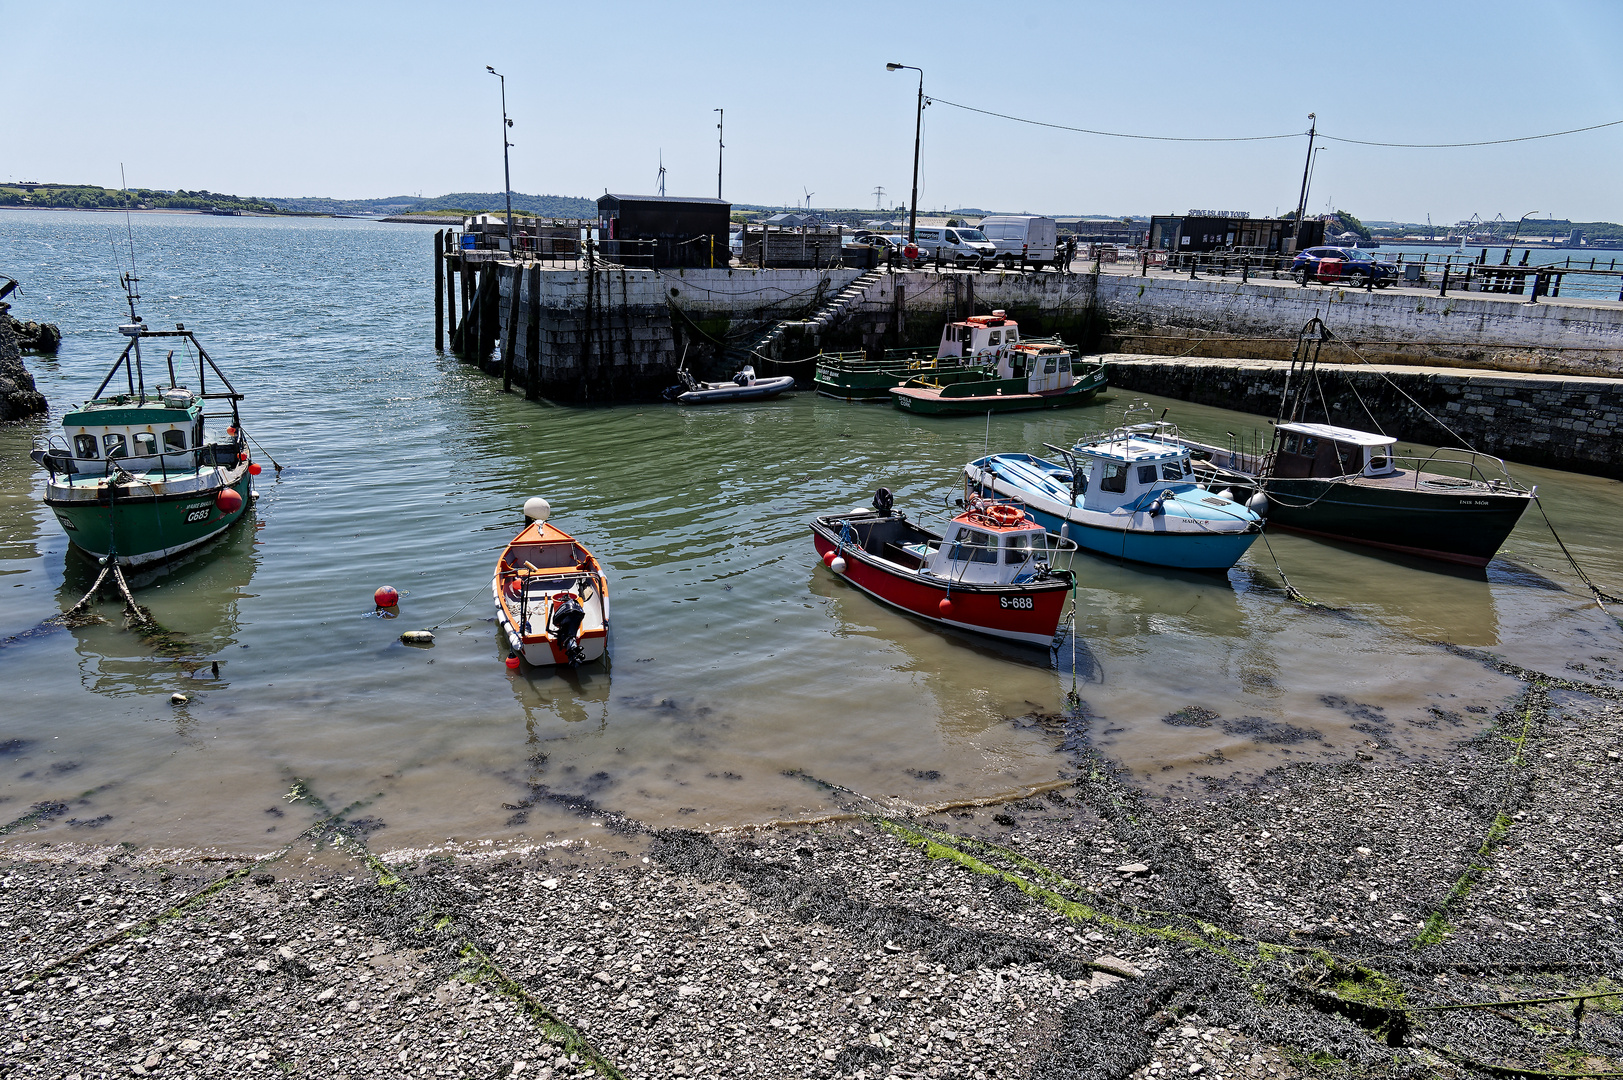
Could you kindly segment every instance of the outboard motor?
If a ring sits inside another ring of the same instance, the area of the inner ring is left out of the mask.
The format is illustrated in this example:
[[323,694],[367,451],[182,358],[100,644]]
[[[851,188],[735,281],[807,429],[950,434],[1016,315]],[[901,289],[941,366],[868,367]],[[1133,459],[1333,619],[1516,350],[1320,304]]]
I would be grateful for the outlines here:
[[573,593],[560,593],[553,598],[550,622],[554,638],[568,656],[571,664],[581,664],[584,659],[584,650],[578,639],[579,630],[585,616],[584,609],[579,600]]
[[752,365],[745,365],[734,377],[735,384],[740,387],[747,387],[754,384],[756,380],[756,374]]
[[886,487],[879,487],[876,492],[872,502],[873,507],[882,515],[890,515],[894,502],[892,493]]

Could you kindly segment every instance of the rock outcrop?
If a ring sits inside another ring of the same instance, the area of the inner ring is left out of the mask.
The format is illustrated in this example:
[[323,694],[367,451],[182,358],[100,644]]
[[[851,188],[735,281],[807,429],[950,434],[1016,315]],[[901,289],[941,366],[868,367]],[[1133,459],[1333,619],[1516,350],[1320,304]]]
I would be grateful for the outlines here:
[[[9,314],[9,305],[0,302],[0,421],[13,420],[46,412],[48,407],[45,397],[36,390],[33,378],[22,363],[19,336],[14,328],[16,324]],[[55,326],[48,326],[54,338],[56,330]]]

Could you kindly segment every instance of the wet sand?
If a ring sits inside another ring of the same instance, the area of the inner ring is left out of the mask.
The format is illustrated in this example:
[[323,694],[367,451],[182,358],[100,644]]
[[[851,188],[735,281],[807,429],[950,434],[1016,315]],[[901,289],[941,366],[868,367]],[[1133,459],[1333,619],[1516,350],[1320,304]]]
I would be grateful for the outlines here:
[[1439,1076],[1614,1072],[1623,1061],[1616,892],[1623,887],[1623,844],[1612,803],[1623,761],[1623,671],[1596,663],[1571,680],[1467,653],[1462,656],[1515,682],[1515,692],[1441,748],[1414,755],[1372,736],[1337,762],[1292,762],[1250,779],[1212,777],[1197,790],[1155,791],[1096,757],[1085,716],[1029,715],[1074,770],[1068,785],[1012,803],[933,814],[845,790],[822,790],[850,816],[818,826],[714,832],[650,829],[579,798],[550,800],[591,829],[591,841],[503,848],[490,841],[386,851],[363,807],[335,807],[296,785],[280,808],[292,844],[254,861],[230,854],[30,842],[30,825],[76,813],[63,803],[11,814],[0,885],[9,950],[3,1076],[298,1076],[1137,1077]]

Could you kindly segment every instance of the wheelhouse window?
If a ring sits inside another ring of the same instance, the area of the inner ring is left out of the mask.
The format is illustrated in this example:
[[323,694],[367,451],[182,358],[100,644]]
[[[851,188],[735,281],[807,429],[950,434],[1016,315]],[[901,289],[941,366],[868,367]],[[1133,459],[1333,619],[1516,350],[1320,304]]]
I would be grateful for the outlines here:
[[1101,492],[1125,493],[1128,473],[1128,468],[1125,464],[1111,463],[1105,463],[1099,485]]
[[110,458],[127,456],[126,442],[123,433],[111,433],[103,436],[102,442],[105,456]]
[[1155,465],[1138,466],[1138,479],[1140,484],[1153,484],[1157,478],[1157,470]]
[[1054,374],[1058,368],[1058,357],[1051,357],[1046,360],[1044,370],[1044,374]]
[[995,346],[1001,344],[1002,338],[1000,330],[991,330],[988,335],[988,346]]
[[75,456],[84,459],[93,459],[99,457],[97,438],[93,435],[87,434],[79,434],[74,437]]
[[1368,461],[1367,472],[1376,473],[1387,471],[1390,466],[1390,447],[1371,447]]
[[1028,534],[1010,537],[1004,550],[1004,563],[1012,565],[1023,564],[1032,557],[1032,536]]
[[168,429],[163,434],[164,447],[166,452],[177,452],[186,450],[186,434],[184,430],[178,429]]
[[158,437],[152,432],[138,432],[133,435],[134,456],[140,457],[157,456]]
[[1184,475],[1183,465],[1178,460],[1171,460],[1163,463],[1161,471],[1163,480],[1181,480]]

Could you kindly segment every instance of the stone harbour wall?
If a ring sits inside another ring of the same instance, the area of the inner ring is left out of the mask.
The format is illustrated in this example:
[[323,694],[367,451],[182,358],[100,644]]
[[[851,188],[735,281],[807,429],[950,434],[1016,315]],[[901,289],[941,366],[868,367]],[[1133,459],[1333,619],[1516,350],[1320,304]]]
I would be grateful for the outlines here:
[[1561,299],[1529,304],[1519,297],[1485,294],[1440,296],[1412,291],[1343,289],[1254,281],[1117,276],[1100,276],[1095,295],[1108,349],[1125,353],[1224,358],[1288,359],[1299,331],[1317,316],[1343,344],[1327,345],[1322,359],[1383,364],[1461,367],[1588,377],[1623,377],[1623,307],[1615,303]]
[[[1459,446],[1463,442],[1480,451],[1518,462],[1623,479],[1623,381],[1401,366],[1319,364],[1317,381],[1329,409],[1313,398],[1306,419],[1368,430],[1375,428],[1402,439],[1439,446]],[[1114,355],[1105,357],[1111,386],[1273,417],[1278,414],[1288,363],[1268,360],[1225,360]]]

